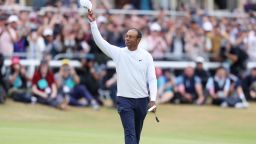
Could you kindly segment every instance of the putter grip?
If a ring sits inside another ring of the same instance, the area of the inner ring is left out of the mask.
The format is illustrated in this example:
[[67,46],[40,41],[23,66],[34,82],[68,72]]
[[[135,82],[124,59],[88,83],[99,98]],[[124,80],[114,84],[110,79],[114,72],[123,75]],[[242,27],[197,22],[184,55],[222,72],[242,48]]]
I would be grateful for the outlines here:
[[156,108],[156,105],[152,106],[152,107],[148,109],[148,112],[150,112]]

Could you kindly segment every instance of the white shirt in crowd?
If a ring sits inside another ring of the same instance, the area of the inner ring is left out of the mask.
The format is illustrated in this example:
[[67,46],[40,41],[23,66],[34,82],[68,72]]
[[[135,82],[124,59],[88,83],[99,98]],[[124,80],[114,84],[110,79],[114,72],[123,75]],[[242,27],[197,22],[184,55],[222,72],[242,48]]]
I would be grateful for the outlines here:
[[221,91],[217,91],[217,92],[219,96],[223,96],[224,98],[224,91],[229,91],[231,84],[230,80],[229,78],[223,79],[221,79],[216,76],[214,77],[209,78],[206,85],[206,89],[210,91],[215,91],[215,87],[214,82],[215,81],[217,82],[219,87],[223,87],[223,90]]
[[[157,89],[157,84],[154,65],[152,56],[144,49],[140,48],[134,51],[130,51],[127,47],[121,48],[110,44],[102,38],[97,26],[96,21],[90,23],[93,37],[98,47],[108,56],[113,59],[116,65],[117,77],[117,96],[120,96],[130,98],[143,98],[148,97],[150,92],[150,97],[151,101],[156,101]],[[148,90],[149,87],[149,92]]]
[[248,35],[244,40],[244,41],[247,45],[247,52],[251,61],[255,61],[256,59],[256,51],[255,53],[256,49],[256,35],[254,31],[250,31]]
[[0,28],[0,52],[5,56],[9,56],[9,57],[13,55],[14,47],[14,41],[18,40],[17,39],[16,33],[14,29],[10,28],[8,30],[4,30]]

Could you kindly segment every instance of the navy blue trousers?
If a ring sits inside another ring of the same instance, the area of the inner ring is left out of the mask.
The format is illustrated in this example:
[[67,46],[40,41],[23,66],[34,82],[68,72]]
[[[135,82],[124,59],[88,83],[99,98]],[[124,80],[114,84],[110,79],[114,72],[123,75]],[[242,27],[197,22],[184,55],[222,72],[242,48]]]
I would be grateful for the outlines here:
[[124,130],[125,140],[125,144],[139,144],[141,132],[142,130],[144,120],[147,114],[148,105],[149,101],[149,98],[141,98],[137,99],[131,98],[127,98],[118,96],[117,99],[117,109],[121,119]]
[[78,85],[76,86],[71,90],[70,95],[70,99],[69,104],[75,106],[84,106],[80,104],[79,100],[80,98],[84,98],[88,101],[90,102],[94,99],[93,97],[86,87],[82,85]]

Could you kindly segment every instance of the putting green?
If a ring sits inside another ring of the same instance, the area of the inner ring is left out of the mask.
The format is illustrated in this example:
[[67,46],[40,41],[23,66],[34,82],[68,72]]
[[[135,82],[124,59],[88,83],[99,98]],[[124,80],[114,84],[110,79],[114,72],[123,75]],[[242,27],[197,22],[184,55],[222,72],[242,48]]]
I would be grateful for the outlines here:
[[[119,117],[115,110],[106,108],[103,108],[99,111],[94,111],[89,108],[70,108],[66,111],[61,111],[43,106],[39,105],[27,105],[13,102],[9,100],[5,105],[0,105],[0,144],[123,144],[123,133]],[[245,110],[231,109],[225,109],[216,107],[208,106],[199,107],[195,106],[179,105],[164,105],[159,107],[158,112],[160,123],[156,123],[153,114],[149,114],[146,119],[142,135],[141,143],[144,144],[256,144],[256,104],[251,104],[250,108]]]

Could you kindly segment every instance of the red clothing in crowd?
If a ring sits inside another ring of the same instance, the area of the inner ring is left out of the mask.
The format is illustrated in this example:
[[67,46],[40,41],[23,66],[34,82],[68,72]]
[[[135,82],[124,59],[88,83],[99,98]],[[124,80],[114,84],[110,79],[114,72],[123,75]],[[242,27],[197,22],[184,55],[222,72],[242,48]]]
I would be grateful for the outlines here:
[[[43,78],[39,70],[37,70],[34,74],[33,78],[32,79],[32,85],[37,85],[37,87],[40,91],[44,91],[44,90],[39,88],[37,84],[39,80],[41,80]],[[45,78],[48,83],[48,87],[49,85],[51,88],[52,84],[56,83],[55,82],[54,77],[54,75],[52,71],[48,71],[48,72]]]

